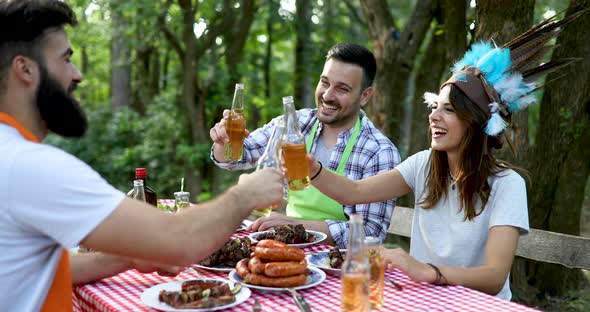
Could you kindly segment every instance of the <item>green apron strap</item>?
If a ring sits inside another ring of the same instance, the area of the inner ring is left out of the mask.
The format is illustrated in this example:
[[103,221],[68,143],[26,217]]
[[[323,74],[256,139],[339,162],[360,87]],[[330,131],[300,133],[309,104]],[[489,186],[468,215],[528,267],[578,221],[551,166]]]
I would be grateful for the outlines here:
[[360,117],[359,117],[356,122],[352,133],[351,136],[347,142],[345,149],[338,167],[336,171],[338,174],[343,175],[344,171],[344,169],[348,161],[348,159],[360,133]]
[[[346,221],[347,219],[344,213],[342,205],[320,192],[312,184],[306,190],[294,191],[289,190],[287,210],[286,212],[287,216],[299,219],[324,220],[329,220]],[[344,169],[352,150],[360,133],[360,116],[355,125],[353,132],[346,145],[345,150],[341,158],[336,174],[340,175],[344,175]],[[317,133],[319,123],[317,119],[312,128],[311,134],[306,143],[307,152],[310,152]]]

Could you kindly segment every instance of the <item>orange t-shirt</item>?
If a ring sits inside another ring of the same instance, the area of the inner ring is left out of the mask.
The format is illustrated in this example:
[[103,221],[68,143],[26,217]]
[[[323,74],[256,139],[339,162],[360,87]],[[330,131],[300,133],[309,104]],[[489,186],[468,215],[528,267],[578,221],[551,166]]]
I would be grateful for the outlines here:
[[[41,311],[73,311],[72,300],[72,284],[71,269],[69,261],[69,256],[67,250],[63,249],[54,277],[52,284],[44,303]],[[26,139],[33,142],[40,143],[39,139],[35,136],[19,122],[11,116],[4,113],[0,112],[0,122],[16,128],[22,136]]]

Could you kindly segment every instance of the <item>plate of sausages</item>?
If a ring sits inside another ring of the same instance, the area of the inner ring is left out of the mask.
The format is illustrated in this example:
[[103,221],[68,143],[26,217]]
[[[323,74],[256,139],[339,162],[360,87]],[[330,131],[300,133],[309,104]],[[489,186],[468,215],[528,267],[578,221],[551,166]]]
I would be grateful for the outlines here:
[[258,242],[255,247],[251,258],[243,259],[238,262],[235,269],[229,273],[229,279],[234,282],[247,284],[251,288],[270,291],[282,291],[290,288],[297,289],[303,289],[313,287],[325,280],[326,276],[324,272],[317,268],[308,265],[303,250],[297,248],[291,247],[284,243],[272,240],[265,239]]

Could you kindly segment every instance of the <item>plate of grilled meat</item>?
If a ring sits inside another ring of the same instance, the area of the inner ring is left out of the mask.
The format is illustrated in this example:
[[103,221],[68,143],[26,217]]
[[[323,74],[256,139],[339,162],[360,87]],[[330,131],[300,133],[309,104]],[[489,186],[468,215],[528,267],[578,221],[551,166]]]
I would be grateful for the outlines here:
[[160,284],[150,287],[142,293],[141,299],[144,304],[152,308],[164,311],[200,311],[212,311],[230,308],[244,302],[250,297],[251,293],[250,289],[230,281],[210,279],[204,280],[192,280],[174,281]]

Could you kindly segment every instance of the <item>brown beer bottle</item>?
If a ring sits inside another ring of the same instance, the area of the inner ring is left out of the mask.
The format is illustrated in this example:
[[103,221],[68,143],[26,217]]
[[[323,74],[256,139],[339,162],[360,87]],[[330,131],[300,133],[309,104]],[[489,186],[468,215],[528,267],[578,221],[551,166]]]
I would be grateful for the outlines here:
[[286,175],[289,189],[295,191],[304,189],[310,186],[310,178],[308,174],[308,165],[306,157],[306,150],[305,139],[300,130],[292,96],[282,97],[284,108],[284,117],[286,129],[283,137],[282,148],[282,155],[287,171]]
[[230,115],[226,122],[226,131],[230,141],[224,144],[223,154],[226,161],[238,161],[242,159],[243,141],[245,137],[245,128],[244,105],[244,85],[238,82],[235,86],[235,90]]
[[[157,207],[157,193],[151,188],[147,185],[147,172],[146,168],[136,168],[135,171],[135,180],[142,180],[143,182],[145,197],[147,203]],[[127,193],[127,195],[132,197],[133,195],[133,189]]]

